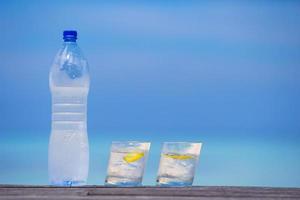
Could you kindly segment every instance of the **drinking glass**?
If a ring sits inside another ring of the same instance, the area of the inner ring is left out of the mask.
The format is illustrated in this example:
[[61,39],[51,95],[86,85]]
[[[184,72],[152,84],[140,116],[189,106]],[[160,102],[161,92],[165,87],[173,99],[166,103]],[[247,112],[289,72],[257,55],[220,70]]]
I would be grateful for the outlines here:
[[116,141],[112,142],[109,162],[107,172],[107,176],[105,181],[105,185],[110,186],[140,186],[142,182],[143,175],[147,159],[150,146],[150,143],[146,142],[130,141],[119,142]]
[[202,143],[178,142],[165,142],[162,149],[157,179],[157,186],[190,186],[192,185],[198,160],[200,153]]

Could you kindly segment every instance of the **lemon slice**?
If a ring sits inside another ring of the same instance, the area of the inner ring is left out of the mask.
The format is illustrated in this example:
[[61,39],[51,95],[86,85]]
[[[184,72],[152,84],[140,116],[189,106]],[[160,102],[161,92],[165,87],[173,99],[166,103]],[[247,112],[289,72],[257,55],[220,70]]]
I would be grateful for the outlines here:
[[124,161],[128,162],[126,163],[131,163],[137,161],[143,157],[144,157],[144,152],[131,152],[127,154],[123,157]]
[[164,156],[174,159],[179,160],[186,160],[191,159],[194,157],[190,155],[186,155],[174,154],[164,154]]

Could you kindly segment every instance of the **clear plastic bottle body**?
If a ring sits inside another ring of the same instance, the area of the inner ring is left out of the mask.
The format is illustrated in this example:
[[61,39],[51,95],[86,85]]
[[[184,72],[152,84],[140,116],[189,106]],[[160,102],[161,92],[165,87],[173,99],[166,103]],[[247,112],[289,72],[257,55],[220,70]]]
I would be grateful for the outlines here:
[[87,98],[89,90],[89,84],[90,82],[88,66],[87,62],[75,41],[68,41],[63,43],[63,47],[59,51],[50,70],[49,82],[52,98],[52,121],[48,160],[49,178],[50,184],[55,185],[68,186],[85,185],[87,181],[89,165],[89,150],[87,130]]

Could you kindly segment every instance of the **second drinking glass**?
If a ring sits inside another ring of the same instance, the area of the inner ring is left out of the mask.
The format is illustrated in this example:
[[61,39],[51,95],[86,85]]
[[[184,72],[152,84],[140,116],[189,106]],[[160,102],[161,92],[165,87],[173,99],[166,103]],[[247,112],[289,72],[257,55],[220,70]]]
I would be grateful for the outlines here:
[[164,142],[160,162],[157,180],[157,185],[162,186],[190,186],[192,185],[198,160],[202,143],[177,142]]

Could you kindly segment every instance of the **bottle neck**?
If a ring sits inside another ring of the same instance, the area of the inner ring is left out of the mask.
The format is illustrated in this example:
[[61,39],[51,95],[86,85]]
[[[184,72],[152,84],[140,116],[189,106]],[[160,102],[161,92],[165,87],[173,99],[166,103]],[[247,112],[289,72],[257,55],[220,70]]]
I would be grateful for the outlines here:
[[62,46],[64,47],[62,48],[74,49],[78,47],[77,42],[76,44],[76,40],[75,42],[73,41],[64,41]]
[[63,43],[67,45],[77,45],[76,41],[72,41],[64,40],[64,42]]

